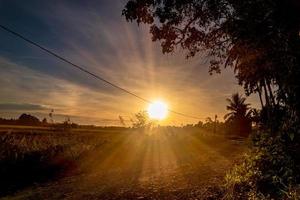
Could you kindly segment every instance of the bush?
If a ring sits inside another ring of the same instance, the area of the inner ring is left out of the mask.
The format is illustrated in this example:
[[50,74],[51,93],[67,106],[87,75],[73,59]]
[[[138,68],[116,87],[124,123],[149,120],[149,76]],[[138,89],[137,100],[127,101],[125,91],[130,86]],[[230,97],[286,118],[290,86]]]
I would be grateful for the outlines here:
[[296,167],[290,153],[289,153],[284,141],[281,136],[275,136],[271,137],[270,134],[257,134],[253,136],[253,147],[249,153],[245,155],[244,161],[233,168],[233,170],[226,175],[226,186],[228,190],[228,194],[227,195],[228,199],[297,199],[300,194],[299,191],[299,186],[296,185],[299,178]]

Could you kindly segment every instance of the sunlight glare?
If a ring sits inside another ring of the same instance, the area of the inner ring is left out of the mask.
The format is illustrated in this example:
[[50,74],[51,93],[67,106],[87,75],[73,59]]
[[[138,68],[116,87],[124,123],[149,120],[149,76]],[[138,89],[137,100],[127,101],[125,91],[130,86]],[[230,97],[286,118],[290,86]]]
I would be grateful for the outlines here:
[[167,104],[162,101],[156,100],[158,101],[155,101],[149,104],[147,111],[148,111],[148,114],[151,119],[162,120],[166,118],[168,113],[168,108]]

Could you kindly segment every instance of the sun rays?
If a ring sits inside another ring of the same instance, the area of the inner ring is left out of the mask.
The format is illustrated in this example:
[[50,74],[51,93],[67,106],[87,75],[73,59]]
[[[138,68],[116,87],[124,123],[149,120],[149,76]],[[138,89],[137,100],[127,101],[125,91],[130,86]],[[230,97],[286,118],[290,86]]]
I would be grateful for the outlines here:
[[166,103],[160,100],[157,100],[149,104],[147,111],[150,118],[153,119],[158,120],[162,120],[166,118],[168,114],[168,107]]

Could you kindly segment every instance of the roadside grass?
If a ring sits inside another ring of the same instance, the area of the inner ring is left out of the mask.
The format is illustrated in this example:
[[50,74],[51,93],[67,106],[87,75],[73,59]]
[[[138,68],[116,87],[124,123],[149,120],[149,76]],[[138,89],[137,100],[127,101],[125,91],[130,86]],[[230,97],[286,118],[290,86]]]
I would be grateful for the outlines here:
[[39,183],[47,181],[51,179],[56,179],[62,176],[67,176],[77,172],[78,160],[87,153],[103,145],[108,142],[109,136],[106,134],[85,133],[68,131],[61,132],[29,130],[7,131],[0,131],[0,189],[0,197],[14,192],[19,189],[35,183]]
[[[189,155],[198,152],[203,161],[212,158],[211,162],[205,163],[199,163],[199,172],[193,171],[183,170],[191,180],[197,176],[194,174],[202,173],[206,168],[200,168],[204,164],[209,166],[212,165],[212,170],[223,171],[224,166],[214,170],[215,162],[220,163],[221,159],[216,161],[214,157],[227,160],[229,155],[232,160],[246,149],[245,140],[242,145],[240,140],[227,139],[222,135],[213,134],[208,131],[200,129],[192,129],[160,128],[152,131],[152,134],[148,135],[147,131],[143,131],[138,129],[116,129],[112,128],[94,129],[70,129],[62,130],[45,128],[41,129],[33,127],[32,128],[12,127],[0,127],[0,197],[14,196],[19,191],[31,191],[31,189],[25,190],[36,185],[42,185],[52,181],[58,181],[67,176],[74,177],[75,181],[77,175],[84,174],[86,169],[95,168],[94,163],[99,162],[107,157],[107,153],[113,149],[128,145],[131,147],[135,145],[137,141],[150,145],[159,144],[169,144],[177,154],[177,158],[182,161],[192,159]],[[218,187],[219,181],[206,193],[219,194],[222,189]],[[121,152],[115,151],[116,157],[126,159],[126,152]],[[142,147],[136,146],[134,150],[140,150],[147,147]],[[204,152],[209,151],[207,156],[200,154]],[[163,137],[159,137],[154,133],[163,134]],[[169,152],[161,152],[161,156]],[[125,140],[129,144],[122,144]],[[133,154],[142,153],[134,151]],[[199,162],[196,160],[189,160],[195,162]],[[133,133],[132,137],[128,136]],[[209,169],[207,173],[211,173]]]

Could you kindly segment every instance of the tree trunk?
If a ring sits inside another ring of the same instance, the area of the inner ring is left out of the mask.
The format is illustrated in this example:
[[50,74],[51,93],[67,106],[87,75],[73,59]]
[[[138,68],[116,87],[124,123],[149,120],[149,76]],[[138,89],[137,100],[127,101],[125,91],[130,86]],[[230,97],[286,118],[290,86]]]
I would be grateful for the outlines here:
[[269,92],[271,103],[272,101],[273,106],[275,106],[276,105],[274,96],[270,85],[270,83],[271,85],[270,80],[266,80],[266,84]]
[[261,92],[262,88],[258,85],[260,84],[257,84],[257,90],[258,92],[261,105],[261,108],[265,107],[264,106],[262,98],[262,92],[261,94],[262,90]]
[[264,93],[266,102],[266,106],[270,106],[270,101],[266,86],[265,82],[264,80],[262,85],[264,90]]

